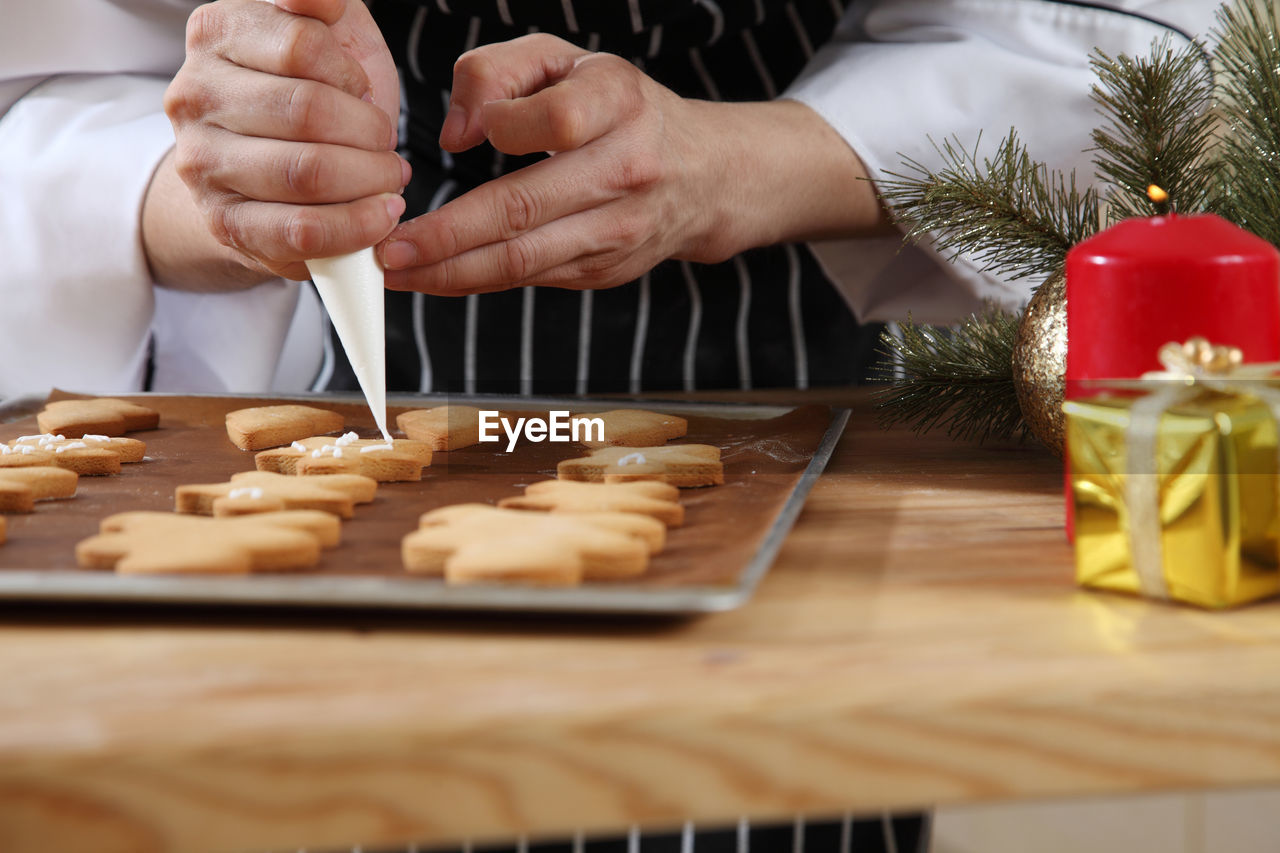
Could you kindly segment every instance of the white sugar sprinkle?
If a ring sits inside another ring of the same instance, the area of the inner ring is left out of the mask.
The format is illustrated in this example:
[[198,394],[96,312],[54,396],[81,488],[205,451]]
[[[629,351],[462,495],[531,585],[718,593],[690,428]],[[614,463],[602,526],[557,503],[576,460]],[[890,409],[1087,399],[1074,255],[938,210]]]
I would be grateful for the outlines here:
[[262,489],[258,487],[241,487],[231,489],[227,496],[231,499],[250,498],[255,500],[264,498],[264,493]]

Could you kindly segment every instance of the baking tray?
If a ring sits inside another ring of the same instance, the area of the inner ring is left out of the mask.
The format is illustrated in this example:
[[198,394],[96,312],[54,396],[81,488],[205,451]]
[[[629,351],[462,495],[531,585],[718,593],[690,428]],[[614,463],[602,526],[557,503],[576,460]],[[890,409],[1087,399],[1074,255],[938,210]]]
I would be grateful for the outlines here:
[[[76,499],[40,503],[32,515],[9,515],[9,544],[0,546],[0,599],[86,604],[91,602],[408,610],[693,614],[729,610],[745,603],[770,567],[846,426],[849,410],[815,406],[794,407],[657,400],[608,400],[491,396],[393,396],[390,413],[451,403],[519,411],[565,409],[580,412],[636,407],[682,415],[690,420],[688,441],[718,444],[724,453],[726,485],[681,492],[688,516],[684,527],[670,531],[667,549],[653,558],[651,572],[626,582],[592,581],[578,587],[549,589],[512,586],[447,586],[441,580],[404,574],[399,561],[399,541],[423,511],[446,504],[520,494],[517,486],[553,475],[556,461],[586,453],[579,444],[523,444],[509,455],[487,445],[436,455],[421,484],[381,484],[375,504],[357,507],[355,518],[343,523],[343,544],[323,556],[317,571],[283,575],[217,576],[127,576],[74,568],[74,544],[95,532],[103,515],[133,509],[171,509],[173,489],[179,483],[224,481],[232,473],[253,468],[252,454],[237,450],[227,439],[222,418],[232,408],[298,401],[344,412],[349,428],[371,437],[376,431],[362,399],[329,395],[282,397],[125,395],[162,412],[161,429],[132,434],[148,442],[147,459],[110,478],[83,478]],[[0,440],[35,431],[33,413],[44,402],[27,400],[0,405]]]

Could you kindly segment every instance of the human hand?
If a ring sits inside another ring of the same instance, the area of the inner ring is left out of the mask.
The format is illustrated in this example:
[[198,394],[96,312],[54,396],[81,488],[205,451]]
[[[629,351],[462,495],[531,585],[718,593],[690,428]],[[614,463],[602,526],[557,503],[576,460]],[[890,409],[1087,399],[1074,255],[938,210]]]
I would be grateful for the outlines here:
[[302,261],[346,253],[373,245],[389,233],[405,209],[399,193],[409,180],[409,166],[395,153],[400,91],[395,67],[378,28],[361,0],[221,0],[198,7],[188,22],[186,60],[166,92],[165,109],[175,129],[174,165],[217,241],[240,252],[247,265],[298,280],[309,277]]
[[706,197],[718,179],[717,144],[694,102],[682,99],[617,56],[590,53],[544,33],[468,51],[455,64],[451,106],[441,133],[441,147],[454,152],[471,148],[487,138],[499,151],[514,155],[551,151],[553,157],[487,183],[433,212],[400,225],[380,248],[389,288],[453,294],[501,290],[524,284],[597,289],[628,282],[661,260],[674,256],[707,261],[725,258],[733,251]]
[[487,138],[499,151],[516,155],[548,150],[553,157],[492,181],[431,212],[398,226],[379,248],[388,288],[450,295],[540,285],[584,289],[609,287],[632,280],[666,258],[716,263],[750,247],[785,241],[848,236],[882,229],[888,221],[862,163],[841,136],[814,111],[798,102],[717,103],[681,98],[617,56],[586,52],[550,35],[536,34],[468,51],[455,64],[452,100],[439,140],[447,151],[464,151]]

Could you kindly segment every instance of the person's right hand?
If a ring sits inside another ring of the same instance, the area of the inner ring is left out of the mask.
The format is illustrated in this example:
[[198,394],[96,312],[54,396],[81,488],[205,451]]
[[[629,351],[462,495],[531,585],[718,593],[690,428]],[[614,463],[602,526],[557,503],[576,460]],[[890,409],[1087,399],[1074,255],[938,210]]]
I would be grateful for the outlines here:
[[376,24],[361,0],[221,0],[198,7],[187,24],[186,60],[166,93],[165,110],[176,130],[175,168],[190,190],[214,237],[272,273],[295,279],[309,278],[303,260],[337,255],[372,246],[388,235],[405,209],[399,193],[409,180],[409,165],[395,153],[399,95],[396,69]]

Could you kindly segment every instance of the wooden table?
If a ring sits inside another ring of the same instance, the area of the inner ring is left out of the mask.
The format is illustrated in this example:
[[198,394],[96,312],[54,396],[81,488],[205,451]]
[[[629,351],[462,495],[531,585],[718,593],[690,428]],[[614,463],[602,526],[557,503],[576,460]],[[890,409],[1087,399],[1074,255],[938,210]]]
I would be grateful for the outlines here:
[[861,396],[851,427],[780,557],[752,603],[737,612],[680,622],[492,618],[183,614],[8,607],[0,613],[0,849],[126,851],[324,848],[506,836],[703,821],[1042,797],[1280,782],[1280,617],[1274,604],[1216,615],[1073,589],[1070,550],[1063,539],[1059,464],[1041,450],[984,448],[878,429]]

